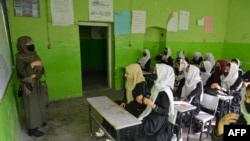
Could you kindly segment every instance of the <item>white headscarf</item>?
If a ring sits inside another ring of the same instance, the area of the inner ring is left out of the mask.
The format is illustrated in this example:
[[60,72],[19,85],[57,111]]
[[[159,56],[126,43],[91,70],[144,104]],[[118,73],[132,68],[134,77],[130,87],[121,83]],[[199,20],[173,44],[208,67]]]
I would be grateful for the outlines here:
[[[173,115],[174,113],[174,107],[173,98],[173,94],[171,89],[173,89],[175,80],[175,75],[174,71],[172,67],[165,64],[156,64],[157,76],[157,80],[154,81],[154,85],[151,90],[151,94],[150,98],[154,103],[156,99],[159,93],[159,92],[164,91],[168,95],[169,101],[169,114]],[[141,120],[149,114],[150,114],[152,110],[151,106],[147,106],[146,108],[139,117],[138,119]]]
[[205,67],[206,72],[200,72],[201,74],[201,78],[203,82],[204,86],[206,83],[206,82],[211,75],[211,71],[212,67],[211,63],[208,61],[202,61],[201,63],[205,64],[204,65],[204,69]]
[[[233,58],[235,59],[237,64],[235,64],[239,67],[237,68],[240,68],[241,64],[240,60],[237,58]],[[232,61],[231,60],[231,62],[232,62]]]
[[180,51],[178,55],[179,58],[184,59],[185,59],[185,56],[184,51]]
[[184,71],[188,66],[188,64],[186,60],[184,59],[180,59],[179,62],[180,63],[179,66],[179,71]]
[[245,103],[245,96],[243,96],[240,103],[241,112],[242,112],[244,117],[247,122],[247,125],[250,125],[250,113],[248,113],[246,109],[245,105],[244,101]]
[[139,60],[138,62],[143,68],[147,62],[151,57],[150,52],[148,49],[145,49],[144,51],[146,54],[146,56],[142,56]]
[[125,68],[128,73],[129,77],[129,78],[126,79],[125,83],[126,93],[127,103],[132,102],[130,101],[134,101],[133,100],[132,90],[135,88],[136,84],[141,83],[139,82],[145,81],[145,79],[143,75],[142,70],[139,64],[131,64],[129,65]]
[[[202,82],[200,75],[200,71],[198,67],[191,65],[189,65],[189,69],[188,72],[184,71],[185,79],[185,84],[182,89],[182,92],[181,97],[184,97],[185,98],[196,88],[197,84],[197,83]],[[200,98],[202,99],[203,95],[203,91],[202,89],[202,93]]]
[[230,87],[234,84],[238,77],[238,66],[234,63],[230,63],[230,69],[228,75],[225,77],[223,74],[220,76],[221,80],[221,87],[227,90],[231,88]]
[[169,48],[164,48],[168,50],[168,52],[166,56],[165,53],[162,57],[162,60],[169,59],[167,58],[171,56],[171,49]]
[[210,62],[212,66],[212,68],[215,64],[215,60],[214,57],[212,53],[209,52],[205,54],[205,60]]
[[199,52],[195,52],[193,56],[196,62],[197,61],[198,61],[200,57],[202,57],[201,53]]

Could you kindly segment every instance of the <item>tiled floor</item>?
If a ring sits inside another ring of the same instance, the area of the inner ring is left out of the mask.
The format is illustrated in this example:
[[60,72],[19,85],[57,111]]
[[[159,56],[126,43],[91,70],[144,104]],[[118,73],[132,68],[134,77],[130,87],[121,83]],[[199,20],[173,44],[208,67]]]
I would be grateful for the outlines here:
[[[45,127],[38,128],[46,134],[42,137],[37,138],[28,136],[26,131],[24,127],[22,127],[21,131],[20,141],[94,141],[92,140],[99,141],[104,141],[107,137],[97,138],[90,138],[89,129],[88,105],[86,98],[90,97],[106,95],[113,100],[121,99],[123,95],[123,90],[103,89],[95,89],[100,86],[95,86],[95,88],[87,91],[83,92],[83,96],[80,97],[67,99],[58,101],[50,102],[47,111],[47,121],[48,125]],[[192,133],[190,135],[190,141],[197,141],[200,136]],[[187,128],[183,128],[183,137],[182,141],[186,141],[187,132]],[[98,127],[94,124],[94,128],[95,132]],[[202,141],[210,141],[210,136],[209,138]],[[94,85],[98,85],[97,80]],[[91,87],[86,85],[85,83],[86,87]],[[100,119],[101,121],[101,116]]]

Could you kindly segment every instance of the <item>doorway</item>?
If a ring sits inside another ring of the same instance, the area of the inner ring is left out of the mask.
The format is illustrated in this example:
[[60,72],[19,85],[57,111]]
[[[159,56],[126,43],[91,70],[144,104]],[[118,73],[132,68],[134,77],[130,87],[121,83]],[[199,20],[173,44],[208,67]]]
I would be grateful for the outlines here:
[[111,88],[111,83],[112,85],[111,78],[111,42],[110,36],[111,32],[110,25],[105,23],[97,23],[79,22],[79,33],[80,45],[81,61],[82,83],[82,88],[83,92]]

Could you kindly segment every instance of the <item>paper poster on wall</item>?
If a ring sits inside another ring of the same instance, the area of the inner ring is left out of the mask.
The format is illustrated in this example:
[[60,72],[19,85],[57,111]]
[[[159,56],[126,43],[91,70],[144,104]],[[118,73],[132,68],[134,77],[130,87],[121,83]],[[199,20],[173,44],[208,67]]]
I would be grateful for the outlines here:
[[89,0],[89,20],[92,21],[113,21],[113,0]]
[[189,28],[189,22],[190,12],[188,11],[180,11],[179,27],[179,30],[182,30],[187,31]]
[[204,26],[204,18],[200,18],[202,19],[198,19],[197,24],[199,26]]
[[131,24],[130,21],[130,11],[123,11],[119,13],[115,13],[115,23],[114,21],[115,29],[115,35],[130,35],[131,26],[129,25]]
[[74,24],[73,7],[73,1],[71,0],[51,0],[51,9],[52,21],[52,25],[57,26],[65,26],[72,25]]
[[204,18],[204,32],[207,33],[211,33],[212,31],[212,26],[213,20],[212,16],[207,16],[205,17]]
[[170,19],[167,24],[167,32],[177,32],[178,30],[178,12],[173,12]]
[[132,11],[132,28],[131,30],[133,30],[130,32],[135,33],[145,33],[146,25],[146,11],[145,11],[136,10]]
[[14,15],[17,16],[29,17],[33,17],[37,18],[40,17],[40,5],[39,0],[14,0]]

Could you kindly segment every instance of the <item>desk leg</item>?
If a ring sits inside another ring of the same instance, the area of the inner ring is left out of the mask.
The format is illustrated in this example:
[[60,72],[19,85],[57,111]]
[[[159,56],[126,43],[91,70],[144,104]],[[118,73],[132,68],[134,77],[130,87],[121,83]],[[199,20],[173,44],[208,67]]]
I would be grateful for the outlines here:
[[229,113],[230,112],[231,100],[228,100],[228,102],[227,109],[228,107],[227,112]]
[[191,111],[191,116],[190,123],[187,136],[187,141],[189,141],[189,136],[192,125],[193,115],[193,111]]
[[182,113],[179,113],[179,118],[180,116],[179,121],[179,127],[177,135],[177,141],[179,141],[182,136],[182,130],[181,132],[182,128]]
[[90,131],[89,129],[90,133],[90,136],[93,137],[92,130],[92,124],[91,111],[91,105],[89,105],[89,127]]
[[223,112],[225,101],[223,101],[221,102],[220,111],[220,115],[219,119],[220,119],[224,116],[223,115],[224,110]]
[[117,141],[121,141],[121,135],[120,130],[118,130],[116,131],[117,135]]

